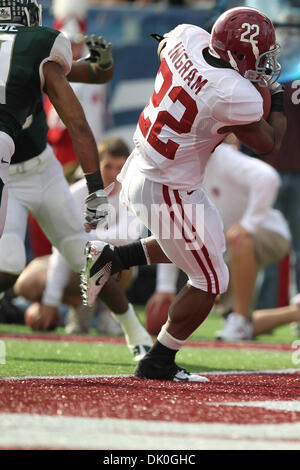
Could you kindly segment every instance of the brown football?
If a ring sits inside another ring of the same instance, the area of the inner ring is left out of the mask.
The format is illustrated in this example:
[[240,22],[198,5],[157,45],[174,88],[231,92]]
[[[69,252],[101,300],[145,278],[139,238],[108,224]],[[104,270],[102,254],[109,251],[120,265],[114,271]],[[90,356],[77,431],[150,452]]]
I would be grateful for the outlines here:
[[[27,309],[26,308],[24,320],[25,318],[25,324],[35,331],[42,331],[43,329],[38,321],[40,317],[39,312],[39,304],[37,303],[32,303]],[[52,319],[51,323],[47,329],[48,331],[55,330],[59,325],[61,321],[60,315],[58,314]]]
[[146,328],[148,332],[152,335],[157,336],[160,331],[162,326],[166,323],[168,316],[168,311],[171,304],[170,300],[166,300],[163,304],[158,314],[156,310],[156,309],[147,308],[146,311]]

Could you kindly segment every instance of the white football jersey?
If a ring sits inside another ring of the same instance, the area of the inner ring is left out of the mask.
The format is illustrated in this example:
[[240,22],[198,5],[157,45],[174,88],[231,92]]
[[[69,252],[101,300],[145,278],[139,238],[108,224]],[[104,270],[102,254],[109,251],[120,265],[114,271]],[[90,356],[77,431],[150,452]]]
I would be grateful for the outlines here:
[[60,33],[56,38],[51,49],[49,56],[44,59],[41,63],[39,67],[39,71],[41,84],[41,91],[44,87],[45,80],[43,72],[43,67],[45,63],[50,61],[58,63],[63,69],[65,75],[68,75],[71,69],[72,65],[72,50],[70,41],[64,34]]
[[255,233],[260,228],[264,228],[280,235],[288,240],[291,238],[287,223],[283,215],[272,207],[277,195],[280,184],[280,178],[276,170],[268,164],[256,158],[250,157],[229,145],[224,143],[218,147],[209,160],[202,185],[208,196],[220,213],[224,226],[225,233],[234,223],[239,223],[250,233]]
[[201,53],[208,47],[210,36],[205,30],[196,26],[183,24],[178,26],[166,35],[168,39],[164,52],[164,56],[156,77],[154,91],[148,103],[141,114],[134,136],[134,142],[140,154],[137,158],[138,167],[150,180],[167,185],[173,189],[190,190],[198,188],[201,184],[206,164],[211,154],[226,135],[217,134],[217,130],[225,126],[247,124],[261,120],[263,113],[263,102],[261,96],[252,83],[230,68],[216,68],[208,64]]
[[[104,84],[69,83],[73,90],[84,111],[88,123],[93,133],[96,142],[99,142],[103,136],[105,128],[105,124],[107,105],[106,107],[107,99],[107,86]],[[51,105],[47,114],[47,122],[50,129],[56,127],[62,130],[66,129],[65,125],[62,121],[53,105]]]

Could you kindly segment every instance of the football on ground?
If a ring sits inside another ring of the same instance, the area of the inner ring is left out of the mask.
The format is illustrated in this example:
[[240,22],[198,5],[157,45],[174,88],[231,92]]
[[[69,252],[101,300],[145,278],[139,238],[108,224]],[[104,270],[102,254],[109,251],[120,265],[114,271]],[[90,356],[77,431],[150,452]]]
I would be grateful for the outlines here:
[[161,329],[161,328],[166,322],[168,318],[168,311],[171,304],[170,300],[166,300],[160,308],[158,309],[154,307],[152,308],[150,307],[146,308],[146,328],[149,334],[157,336]]
[[[26,309],[25,314],[25,324],[30,327],[33,331],[39,331],[45,328],[41,328],[39,320],[40,320],[39,303],[33,303]],[[61,320],[59,313],[56,314],[54,318],[51,319],[51,323],[49,325],[47,329],[49,331],[55,330],[60,324]]]

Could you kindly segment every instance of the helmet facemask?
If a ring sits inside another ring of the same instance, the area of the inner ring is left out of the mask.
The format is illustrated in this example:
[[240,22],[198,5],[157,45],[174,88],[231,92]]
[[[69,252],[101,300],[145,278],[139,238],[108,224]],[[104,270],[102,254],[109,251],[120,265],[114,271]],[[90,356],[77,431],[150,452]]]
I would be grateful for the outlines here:
[[277,58],[280,52],[280,46],[276,45],[274,49],[265,52],[258,56],[256,60],[255,66],[255,70],[247,70],[243,76],[253,82],[257,83],[259,87],[269,87],[278,80],[281,72],[281,66],[278,61]]

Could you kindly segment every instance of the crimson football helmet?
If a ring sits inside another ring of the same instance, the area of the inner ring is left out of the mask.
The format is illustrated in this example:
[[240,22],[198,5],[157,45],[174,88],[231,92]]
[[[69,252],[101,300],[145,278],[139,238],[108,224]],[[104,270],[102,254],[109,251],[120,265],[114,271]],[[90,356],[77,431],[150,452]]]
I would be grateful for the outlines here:
[[269,86],[278,79],[281,71],[281,67],[277,60],[280,51],[280,47],[276,42],[274,26],[268,17],[256,9],[249,7],[237,7],[228,10],[221,14],[214,24],[212,29],[209,50],[212,55],[230,64],[232,68],[239,72],[242,76],[259,85],[265,87]]

